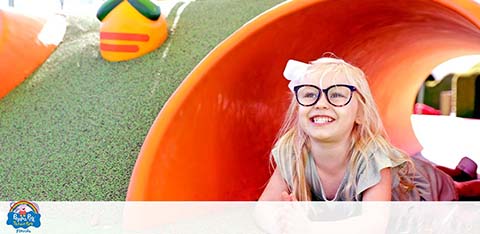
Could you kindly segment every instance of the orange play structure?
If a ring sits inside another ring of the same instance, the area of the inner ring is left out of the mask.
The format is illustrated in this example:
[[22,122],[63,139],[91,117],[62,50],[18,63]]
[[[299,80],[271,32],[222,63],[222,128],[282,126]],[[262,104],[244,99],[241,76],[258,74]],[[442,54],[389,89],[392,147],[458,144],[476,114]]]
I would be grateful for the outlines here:
[[390,138],[395,145],[412,154],[420,151],[422,147],[418,142],[411,127],[410,117],[418,89],[435,66],[449,59],[460,56],[480,53],[480,7],[471,1],[435,1],[419,0],[395,1],[373,0],[358,1],[342,0],[320,0],[316,1],[289,1],[266,12],[244,26],[214,49],[190,74],[167,102],[148,133],[135,166],[128,189],[127,200],[256,200],[262,192],[271,172],[269,162],[269,153],[287,108],[290,93],[282,73],[288,59],[294,59],[306,62],[316,59],[326,52],[331,52],[362,68],[366,73]]
[[117,0],[116,6],[114,1],[106,2],[106,4],[113,2],[113,7],[104,18],[101,19],[100,36],[100,51],[103,58],[108,61],[124,61],[140,57],[156,49],[162,45],[168,36],[167,23],[164,16],[155,17],[154,20],[150,19],[143,15],[127,0]]
[[0,9],[0,99],[22,82],[47,59],[57,46],[53,44],[45,44],[37,37],[44,27],[46,20],[31,17],[21,14],[3,10]]

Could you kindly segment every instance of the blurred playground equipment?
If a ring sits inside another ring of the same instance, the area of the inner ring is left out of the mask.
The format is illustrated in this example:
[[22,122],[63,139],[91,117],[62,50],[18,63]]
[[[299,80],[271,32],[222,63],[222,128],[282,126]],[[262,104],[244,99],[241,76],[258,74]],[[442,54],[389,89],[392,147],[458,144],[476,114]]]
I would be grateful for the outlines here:
[[163,44],[166,39],[168,34],[167,27],[167,23],[164,16],[161,15],[160,8],[149,0],[108,0],[100,7],[97,13],[97,18],[101,21],[100,34],[100,49],[101,55],[105,60],[112,61],[124,61],[140,57],[156,49]]
[[452,112],[458,117],[463,117],[480,119],[480,78],[479,80],[480,72],[480,68],[478,66],[471,69],[468,73],[460,74],[455,75],[452,81]]
[[448,74],[442,80],[427,79],[420,89],[416,105],[415,103],[414,113],[419,114],[440,115],[452,115],[460,117],[480,119],[480,81],[477,79],[480,74],[480,66],[476,65],[466,72],[462,73]]
[[325,52],[331,52],[360,67],[365,71],[392,143],[411,154],[417,153],[422,149],[412,129],[410,118],[418,89],[435,66],[451,58],[480,53],[480,7],[472,1],[458,0],[418,0],[394,1],[372,0],[359,1],[339,0],[319,0],[315,1],[288,1],[262,14],[241,28],[214,49],[188,76],[165,105],[149,131],[133,171],[126,200],[257,200],[271,173],[269,162],[269,153],[287,108],[289,93],[286,82],[282,77],[283,68],[289,58],[307,62],[316,59]]
[[[449,74],[439,80],[434,79],[433,76],[430,75],[427,79],[422,85],[419,92],[415,106],[416,107],[423,104],[424,106],[423,108],[414,110],[414,113],[419,114],[432,114],[430,113],[438,114],[449,115],[451,110],[450,111],[451,101],[451,83],[453,74]],[[445,112],[440,110],[445,109]]]

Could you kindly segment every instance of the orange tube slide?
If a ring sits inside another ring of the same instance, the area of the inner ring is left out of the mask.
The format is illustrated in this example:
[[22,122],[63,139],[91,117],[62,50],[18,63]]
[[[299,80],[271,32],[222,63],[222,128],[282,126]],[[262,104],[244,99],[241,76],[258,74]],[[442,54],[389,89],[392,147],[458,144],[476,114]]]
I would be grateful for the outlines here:
[[0,10],[0,99],[6,95],[18,85],[22,82],[49,57],[56,47],[56,45],[47,45],[38,40],[38,35],[41,31],[45,23],[45,20],[29,17],[21,14]]
[[480,53],[479,6],[470,1],[437,1],[417,0],[395,1],[373,0],[358,1],[342,0],[314,1],[289,1],[263,14],[247,24],[214,49],[189,75],[165,105],[149,132],[136,163],[128,189],[127,200],[257,200],[269,178],[269,152],[288,106],[289,94],[286,81],[282,76],[283,68],[289,58],[310,62],[329,51],[362,68],[366,73],[389,135],[394,144],[412,154],[422,150],[409,123],[417,91],[422,83],[436,65],[454,57]]

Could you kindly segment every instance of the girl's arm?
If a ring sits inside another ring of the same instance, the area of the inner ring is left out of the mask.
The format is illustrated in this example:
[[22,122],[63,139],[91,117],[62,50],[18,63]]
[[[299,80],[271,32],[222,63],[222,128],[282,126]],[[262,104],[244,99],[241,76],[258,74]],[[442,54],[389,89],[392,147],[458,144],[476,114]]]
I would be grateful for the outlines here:
[[258,201],[255,208],[254,215],[257,224],[264,232],[269,233],[281,233],[282,229],[279,226],[278,215],[273,214],[284,213],[281,211],[282,207],[276,202],[267,202],[270,201],[292,201],[296,200],[292,195],[288,193],[288,186],[282,176],[279,169],[276,168],[263,192]]
[[279,201],[286,200],[282,197],[282,193],[285,192],[289,191],[288,187],[285,181],[281,175],[280,170],[276,168],[269,181],[265,189],[259,199],[259,201]]
[[380,171],[381,177],[381,178],[380,182],[372,187],[371,187],[363,192],[363,201],[391,201],[392,191],[392,187],[391,185],[392,183],[391,168],[385,168]]
[[[307,216],[307,212],[301,207],[308,203],[284,203],[285,205],[279,203],[258,202],[255,211],[255,218],[258,226],[267,233],[305,233],[310,234],[322,232],[333,233],[385,233],[388,222],[390,209],[387,203],[368,203],[362,204],[362,214],[356,217],[335,221],[312,221]],[[380,170],[381,178],[379,183],[363,192],[363,201],[391,201],[391,186],[392,180],[390,167]],[[268,184],[260,198],[259,201],[279,201],[286,200],[293,201],[297,200],[290,194],[291,199],[287,199],[288,187],[277,168],[272,175]],[[352,206],[357,206],[362,203],[352,203]],[[326,203],[316,203],[320,206]],[[289,208],[285,210],[285,206]]]

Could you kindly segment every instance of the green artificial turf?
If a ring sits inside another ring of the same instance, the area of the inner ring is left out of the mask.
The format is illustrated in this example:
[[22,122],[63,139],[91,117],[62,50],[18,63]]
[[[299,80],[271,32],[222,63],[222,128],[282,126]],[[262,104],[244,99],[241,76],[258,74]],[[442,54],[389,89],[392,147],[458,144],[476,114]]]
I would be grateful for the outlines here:
[[[94,18],[68,17],[68,28],[63,42],[44,64],[29,78],[0,101],[0,189],[0,200],[13,200],[26,199],[38,201],[43,200],[124,200],[132,170],[145,137],[155,118],[169,97],[187,75],[207,53],[233,32],[255,16],[277,4],[280,0],[198,0],[188,5],[182,15],[173,35],[159,49],[140,58],[125,62],[111,63],[103,60],[99,53],[99,22]],[[170,13],[167,21],[172,25],[178,5]],[[167,57],[161,58],[166,46],[170,45]]]

